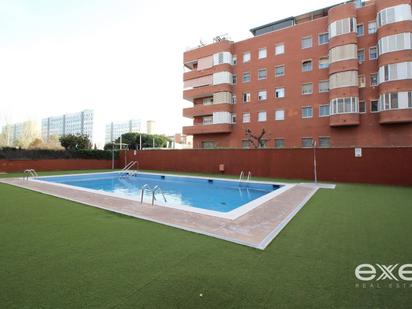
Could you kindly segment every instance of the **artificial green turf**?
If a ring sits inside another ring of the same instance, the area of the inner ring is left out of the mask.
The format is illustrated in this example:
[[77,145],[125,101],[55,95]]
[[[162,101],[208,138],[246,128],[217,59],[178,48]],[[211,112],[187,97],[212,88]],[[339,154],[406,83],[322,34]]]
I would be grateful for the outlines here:
[[265,251],[261,251],[177,229],[116,214],[22,189],[0,184],[0,308],[240,308],[270,308],[281,307],[304,308],[410,308],[412,303],[412,288],[387,288],[387,281],[380,284],[380,288],[357,288],[353,269],[360,263],[400,264],[412,263],[412,188],[341,184],[334,190],[320,190],[279,235]]

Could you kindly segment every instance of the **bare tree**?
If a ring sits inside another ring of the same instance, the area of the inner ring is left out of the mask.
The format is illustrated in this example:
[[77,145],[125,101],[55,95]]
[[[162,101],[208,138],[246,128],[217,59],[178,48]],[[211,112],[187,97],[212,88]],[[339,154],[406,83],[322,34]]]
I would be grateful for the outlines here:
[[251,130],[250,129],[246,129],[245,134],[246,137],[250,144],[251,143],[256,149],[259,148],[263,148],[265,145],[265,141],[263,138],[266,133],[265,129],[262,129],[262,130],[259,136],[253,134]]

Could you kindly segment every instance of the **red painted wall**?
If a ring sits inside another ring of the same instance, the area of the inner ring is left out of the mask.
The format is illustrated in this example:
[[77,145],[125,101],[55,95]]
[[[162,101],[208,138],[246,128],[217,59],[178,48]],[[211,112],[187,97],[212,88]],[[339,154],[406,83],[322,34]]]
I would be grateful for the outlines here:
[[[219,164],[225,164],[225,174],[239,175],[242,170],[246,172],[251,171],[254,176],[271,177],[291,179],[313,179],[313,149],[255,149],[251,150],[241,149],[217,150],[153,150],[137,151],[136,156],[132,150],[127,153],[127,161],[138,160],[140,169],[186,172],[219,173]],[[359,158],[354,157],[354,148],[339,148],[317,149],[318,180],[326,181],[360,183],[401,185],[412,186],[412,147],[399,148],[362,148],[363,156]],[[119,167],[124,165],[124,155],[120,155]]]
[[49,160],[0,160],[0,172],[22,172],[26,169],[34,169],[37,171],[47,171],[70,170],[75,170],[98,169],[110,169],[112,165],[112,160],[100,160],[78,159],[51,159]]

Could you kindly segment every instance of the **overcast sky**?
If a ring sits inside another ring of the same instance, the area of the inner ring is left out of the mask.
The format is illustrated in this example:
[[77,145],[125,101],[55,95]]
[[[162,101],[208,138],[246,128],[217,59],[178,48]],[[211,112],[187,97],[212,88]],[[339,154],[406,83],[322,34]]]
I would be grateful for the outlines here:
[[190,104],[182,99],[183,53],[187,47],[196,46],[200,41],[210,42],[215,35],[228,33],[235,42],[252,37],[248,29],[270,22],[335,4],[340,1],[320,0],[291,0],[286,2],[273,0],[235,1],[210,0],[206,2],[195,1],[139,0],[0,0],[0,127],[7,121],[12,123],[28,120],[38,121],[42,118],[85,109],[93,109],[96,115],[95,134],[98,142],[104,142],[104,124],[113,121],[123,121],[133,118],[156,121],[158,133],[172,134],[181,131],[182,126],[191,123],[182,117],[182,108]]

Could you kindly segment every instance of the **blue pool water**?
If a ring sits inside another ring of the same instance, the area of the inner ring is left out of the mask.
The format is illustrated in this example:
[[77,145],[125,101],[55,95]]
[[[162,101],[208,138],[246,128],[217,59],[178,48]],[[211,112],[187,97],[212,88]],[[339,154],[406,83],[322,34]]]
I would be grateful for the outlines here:
[[[125,195],[132,198],[140,199],[141,189],[144,184],[148,184],[150,187],[159,186],[163,192],[167,200],[166,204],[175,205],[181,205],[223,212],[228,212],[256,199],[280,188],[280,185],[264,184],[258,183],[240,184],[237,182],[221,180],[201,178],[180,177],[165,175],[150,174],[140,173],[136,176],[121,176],[121,173],[104,173],[100,174],[88,174],[53,177],[42,177],[37,179],[44,181],[63,184],[78,187]],[[147,192],[144,199],[146,203],[151,203],[151,194]],[[164,204],[164,201],[160,194],[156,194],[157,200]]]

